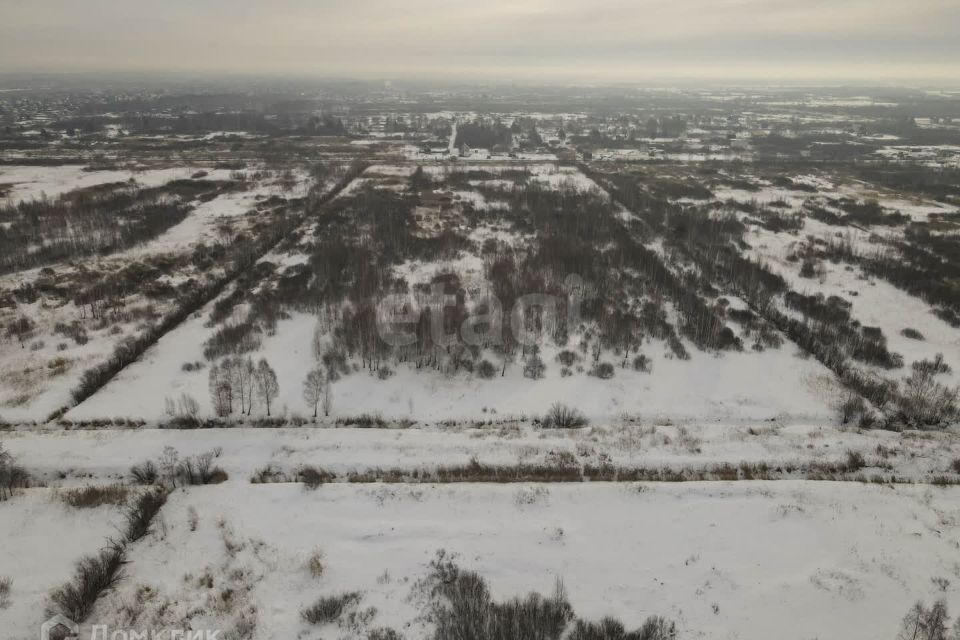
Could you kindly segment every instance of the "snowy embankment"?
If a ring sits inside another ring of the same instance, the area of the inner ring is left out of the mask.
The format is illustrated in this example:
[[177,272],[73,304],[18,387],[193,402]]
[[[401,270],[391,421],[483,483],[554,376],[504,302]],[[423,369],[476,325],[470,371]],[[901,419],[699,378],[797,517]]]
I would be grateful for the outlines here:
[[523,425],[389,429],[338,428],[243,428],[182,430],[149,428],[86,430],[37,429],[12,431],[0,435],[0,441],[37,480],[56,486],[71,486],[88,482],[106,483],[126,478],[131,465],[160,458],[167,446],[176,449],[182,457],[219,449],[218,463],[232,478],[246,481],[258,470],[270,465],[288,473],[305,464],[340,474],[377,468],[430,469],[439,466],[468,465],[472,459],[492,465],[569,464],[598,466],[607,463],[625,467],[697,469],[723,464],[759,464],[803,466],[844,463],[851,452],[863,456],[862,474],[928,482],[936,476],[959,479],[954,464],[960,460],[960,435],[954,432],[843,431],[827,427],[763,425],[732,427],[705,425],[674,426],[629,424],[566,430],[545,430]]

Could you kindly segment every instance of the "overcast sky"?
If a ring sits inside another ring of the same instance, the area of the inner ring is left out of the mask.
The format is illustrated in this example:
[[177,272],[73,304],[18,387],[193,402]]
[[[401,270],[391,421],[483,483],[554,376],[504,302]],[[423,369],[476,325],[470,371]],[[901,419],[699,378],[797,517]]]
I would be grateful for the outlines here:
[[960,80],[960,0],[221,0],[0,0],[0,72],[45,71],[170,71],[279,73],[372,78],[413,77],[471,80],[622,81],[653,81],[674,79],[819,81],[956,81]]

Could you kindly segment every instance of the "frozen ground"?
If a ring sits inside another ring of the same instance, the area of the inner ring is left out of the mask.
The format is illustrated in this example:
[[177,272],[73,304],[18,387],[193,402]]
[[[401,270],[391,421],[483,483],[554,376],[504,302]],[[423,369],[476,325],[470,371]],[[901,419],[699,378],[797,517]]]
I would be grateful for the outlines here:
[[8,501],[0,503],[0,575],[14,578],[9,607],[0,611],[0,623],[3,629],[3,637],[14,640],[38,638],[40,626],[46,618],[44,609],[48,592],[66,581],[72,574],[75,561],[85,555],[95,553],[105,544],[108,537],[116,535],[121,515],[116,507],[105,506],[85,509],[72,508],[61,502],[53,490],[37,488],[24,491]]
[[[845,483],[688,483],[677,485],[433,486],[328,485],[312,492],[295,485],[250,485],[240,481],[174,492],[164,509],[155,533],[132,548],[127,580],[98,605],[90,624],[130,623],[167,626],[189,618],[195,628],[222,628],[227,632],[244,618],[255,620],[257,638],[360,638],[367,627],[391,626],[411,640],[429,637],[429,627],[420,619],[422,600],[414,584],[440,548],[457,555],[458,564],[484,575],[498,601],[537,590],[548,595],[559,576],[578,615],[594,619],[613,614],[633,628],[654,613],[676,619],[682,638],[761,640],[870,639],[893,637],[907,608],[918,599],[945,597],[955,610],[958,605],[960,518],[958,489],[893,488]],[[375,617],[355,630],[331,626],[309,628],[298,612],[320,597],[348,590],[362,591],[361,607],[376,607]],[[305,566],[315,551],[323,552],[324,575],[314,578]],[[190,530],[191,509],[196,515],[196,531]],[[932,579],[947,579],[942,591]]]
[[[361,606],[377,608],[369,626],[393,626],[409,640],[429,637],[416,584],[439,548],[457,554],[458,563],[486,577],[499,600],[535,590],[548,594],[559,576],[578,614],[592,619],[611,614],[634,626],[653,613],[676,619],[683,638],[791,639],[892,637],[900,618],[915,600],[945,596],[956,609],[960,573],[960,502],[957,487],[822,482],[600,483],[536,485],[327,484],[311,492],[299,484],[253,485],[250,475],[269,465],[288,473],[307,463],[339,474],[378,467],[414,469],[481,461],[486,464],[554,464],[565,456],[577,463],[693,469],[720,463],[810,464],[842,461],[853,451],[865,457],[864,477],[877,474],[927,482],[934,476],[954,477],[953,460],[960,459],[960,439],[954,432],[857,432],[810,426],[653,425],[624,422],[581,430],[545,431],[521,424],[390,429],[325,428],[164,430],[31,428],[0,433],[0,443],[46,488],[28,489],[0,505],[0,574],[14,577],[13,605],[4,613],[6,638],[34,638],[48,591],[70,577],[74,560],[97,549],[116,532],[116,509],[71,510],[55,498],[58,489],[127,480],[130,465],[160,458],[169,447],[184,457],[217,450],[216,462],[230,477],[223,485],[176,489],[155,522],[154,533],[131,547],[124,583],[100,601],[89,623],[148,628],[230,628],[254,622],[257,638],[362,638],[364,629],[308,628],[298,611],[319,597],[356,589],[364,593]],[[315,578],[305,568],[310,555],[323,552],[324,574]]]

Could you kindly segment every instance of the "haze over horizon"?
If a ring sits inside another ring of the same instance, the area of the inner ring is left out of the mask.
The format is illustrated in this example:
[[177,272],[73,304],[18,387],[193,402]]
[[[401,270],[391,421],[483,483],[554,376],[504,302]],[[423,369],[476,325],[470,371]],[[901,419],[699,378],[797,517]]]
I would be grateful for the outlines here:
[[334,77],[378,78],[390,76],[471,80],[536,80],[550,82],[722,81],[817,82],[960,82],[960,41],[953,32],[960,21],[960,4],[953,0],[922,0],[906,3],[895,0],[681,0],[673,2],[658,0],[490,0],[479,4],[444,0],[411,0],[400,5],[386,0],[360,0],[346,4],[331,1],[279,0],[268,4],[251,0],[170,0],[162,5],[133,0],[122,4],[101,0],[79,3],[62,0],[0,1],[0,73],[69,72],[135,72],[289,74]]

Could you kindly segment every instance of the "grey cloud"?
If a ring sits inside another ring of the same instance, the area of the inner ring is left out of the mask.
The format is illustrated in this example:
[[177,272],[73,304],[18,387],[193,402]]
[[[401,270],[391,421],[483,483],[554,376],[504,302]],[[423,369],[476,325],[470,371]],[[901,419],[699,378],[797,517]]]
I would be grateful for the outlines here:
[[960,41],[953,32],[960,21],[960,4],[953,0],[507,0],[276,0],[268,3],[249,0],[83,0],[0,0],[0,71],[161,70],[283,72],[324,75],[455,74],[463,72],[494,76],[562,78],[564,68],[571,78],[638,79],[697,73],[712,77],[732,68],[780,77],[861,77],[866,74],[960,78]]

